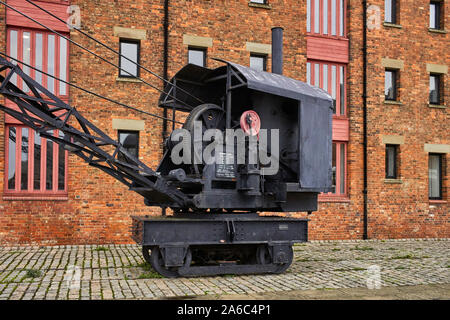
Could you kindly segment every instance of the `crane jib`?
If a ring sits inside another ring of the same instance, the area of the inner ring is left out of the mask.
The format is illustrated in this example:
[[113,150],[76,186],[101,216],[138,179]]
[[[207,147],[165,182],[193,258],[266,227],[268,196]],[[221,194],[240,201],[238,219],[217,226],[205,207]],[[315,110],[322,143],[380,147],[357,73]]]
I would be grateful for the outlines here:
[[[74,107],[70,106],[26,74],[19,66],[0,57],[0,71],[8,71],[6,76],[0,75],[0,94],[15,104],[17,108],[6,106],[0,104],[0,109],[21,122],[30,127],[41,135],[61,145],[81,158],[89,164],[100,169],[139,193],[143,190],[150,190],[160,196],[166,197],[181,207],[187,207],[189,202],[186,195],[166,182],[164,178],[158,175],[145,164],[128,153],[119,142],[113,139],[81,115]],[[25,83],[29,89],[28,94],[23,91],[11,82],[13,73]],[[63,138],[48,134],[52,130],[59,130],[65,134]],[[72,126],[71,121],[75,121],[81,129]],[[119,151],[123,157],[120,162],[118,158]]]

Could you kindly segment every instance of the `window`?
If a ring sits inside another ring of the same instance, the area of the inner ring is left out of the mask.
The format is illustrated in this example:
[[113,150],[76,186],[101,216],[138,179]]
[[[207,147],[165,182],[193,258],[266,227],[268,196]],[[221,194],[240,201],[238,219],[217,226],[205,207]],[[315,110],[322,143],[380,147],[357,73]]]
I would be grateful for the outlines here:
[[[33,130],[6,115],[5,120],[5,181],[4,185],[5,195],[14,196],[50,196],[67,194],[67,164],[68,152],[57,144],[41,136]],[[46,31],[12,27],[7,29],[7,54],[29,65],[65,81],[69,78],[69,45],[67,40]],[[29,67],[19,64],[23,71],[64,101],[68,100],[69,90],[66,84]],[[30,90],[22,80],[14,74],[11,81],[24,91],[29,92]],[[62,138],[63,134],[56,130],[46,133]],[[7,104],[13,103],[6,100]]]
[[346,162],[347,144],[344,142],[333,142],[332,147],[332,193],[338,195],[346,195]]
[[[68,62],[69,54],[68,41],[60,37],[48,32],[25,29],[8,28],[7,35],[7,53],[8,55],[62,80],[67,81],[69,68]],[[63,98],[68,96],[68,86],[64,82],[58,81],[35,70],[24,65],[20,65],[23,71],[49,90],[51,92]],[[14,74],[11,81],[27,93],[29,89],[25,83]]]
[[[41,136],[33,130],[23,125],[6,125],[6,173],[5,194],[17,193],[40,194],[54,194],[67,193],[67,159],[68,153],[64,148],[53,142]],[[48,133],[54,136],[64,138],[63,134],[55,130]]]
[[204,67],[206,66],[206,49],[204,48],[194,48],[190,47],[188,50],[188,63],[189,63]]
[[254,69],[258,71],[266,71],[266,57],[268,57],[264,55],[252,54],[250,56],[250,68]]
[[255,3],[263,4],[267,4],[267,0],[250,0],[250,2]]
[[433,29],[441,29],[441,18],[440,20],[441,12],[441,2],[437,1],[431,1],[430,4],[430,28]]
[[430,77],[429,99],[429,103],[432,104],[439,105],[441,102],[441,75],[435,74],[431,74]]
[[385,22],[395,24],[397,24],[397,10],[396,5],[397,7],[397,1],[395,0],[385,0]]
[[328,92],[333,97],[333,109],[335,115],[346,116],[346,65],[332,63],[318,62],[313,62],[311,61],[307,63],[307,83],[321,88]]
[[[118,138],[119,142],[123,147],[129,155],[134,156],[137,160],[139,156],[139,131],[127,131],[119,130],[118,134]],[[119,152],[118,157],[119,161],[125,161],[123,154]]]
[[393,101],[397,100],[397,71],[395,70],[390,70],[386,69],[385,72],[385,100]]
[[388,179],[396,179],[398,178],[397,169],[397,163],[398,145],[386,145],[386,161],[385,166],[386,176],[384,176]]
[[442,199],[442,162],[443,154],[429,154],[429,167],[428,171],[429,179],[429,199],[439,200]]
[[310,33],[319,34],[329,36],[337,36],[344,37],[345,35],[346,0],[307,0],[307,32]]
[[[140,41],[126,40],[120,39],[120,54],[125,57],[119,56],[119,65],[121,69],[119,71],[119,77],[126,77],[130,78],[139,77],[139,67],[135,64],[140,64]],[[128,58],[129,60],[125,59]]]

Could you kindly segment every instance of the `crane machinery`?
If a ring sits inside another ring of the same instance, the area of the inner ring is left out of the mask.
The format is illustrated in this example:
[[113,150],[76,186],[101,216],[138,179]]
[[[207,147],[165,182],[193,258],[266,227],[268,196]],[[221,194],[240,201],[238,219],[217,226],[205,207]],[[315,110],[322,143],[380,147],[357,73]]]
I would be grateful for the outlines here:
[[[34,130],[40,135],[59,144],[89,164],[112,176],[143,197],[146,205],[170,208],[173,214],[166,216],[132,216],[132,237],[142,248],[144,258],[160,274],[167,277],[257,273],[282,273],[289,267],[293,259],[293,243],[308,241],[308,219],[300,219],[271,214],[277,212],[311,212],[317,210],[319,193],[331,191],[332,114],[333,102],[329,94],[321,89],[279,74],[282,69],[282,30],[276,27],[273,31],[273,70],[278,68],[278,73],[259,71],[229,61],[219,60],[223,65],[214,69],[188,64],[176,73],[163,89],[159,99],[159,106],[173,111],[173,121],[177,112],[188,114],[181,128],[174,129],[165,142],[165,152],[159,166],[154,170],[127,152],[123,145],[109,136],[78,112],[77,108],[66,103],[29,76],[13,60],[0,57],[0,94],[15,105],[0,105],[0,109]],[[28,89],[25,93],[10,80],[14,76],[23,80]],[[208,161],[204,155],[207,150],[215,161]],[[64,133],[58,136],[52,134],[54,129]],[[174,154],[179,156],[186,161],[174,160]],[[263,153],[270,163],[259,156]]]

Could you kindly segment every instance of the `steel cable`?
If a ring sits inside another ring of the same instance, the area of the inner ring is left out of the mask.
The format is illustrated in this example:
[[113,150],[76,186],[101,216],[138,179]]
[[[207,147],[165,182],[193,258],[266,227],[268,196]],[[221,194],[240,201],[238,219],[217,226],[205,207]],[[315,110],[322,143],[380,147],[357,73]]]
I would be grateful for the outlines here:
[[[113,66],[119,70],[125,71],[128,74],[137,79],[141,81],[145,84],[161,93],[163,93],[177,101],[181,103],[186,104],[184,102],[158,88],[155,86],[138,77],[134,77],[130,72],[121,68],[117,65],[111,62],[95,53],[79,44],[71,39],[66,37],[58,32],[48,27],[18,10],[11,6],[0,0],[0,4],[2,4],[14,11],[20,14],[30,20],[36,23],[44,28],[66,40],[91,54],[105,62]],[[194,107],[188,104],[190,107]]]
[[121,54],[121,53],[100,41],[91,36],[80,29],[73,26],[54,14],[29,0],[24,0],[36,7],[63,23],[72,28],[97,43],[116,54],[120,56],[118,57],[124,58],[130,62],[148,72],[159,79],[168,84],[180,91],[202,103],[204,103],[202,100],[183,89],[177,86],[166,79],[138,63]]
[[13,60],[20,64],[21,64],[41,73],[58,81],[60,81],[70,86],[92,95],[118,105],[135,111],[141,113],[161,119],[173,122],[180,124],[184,124],[181,122],[175,121],[169,118],[167,118],[139,109],[135,107],[130,106],[115,100],[101,95],[94,92],[86,89],[74,84],[58,78],[58,77],[51,75],[32,66],[2,52],[0,52],[0,55]]

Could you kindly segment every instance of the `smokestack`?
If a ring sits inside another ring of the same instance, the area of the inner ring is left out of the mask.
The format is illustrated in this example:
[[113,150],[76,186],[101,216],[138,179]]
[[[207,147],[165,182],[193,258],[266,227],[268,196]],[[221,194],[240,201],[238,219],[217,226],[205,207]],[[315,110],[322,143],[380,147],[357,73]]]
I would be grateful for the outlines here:
[[271,29],[272,31],[272,73],[280,74],[280,76],[283,72],[283,28],[281,27],[275,27]]

